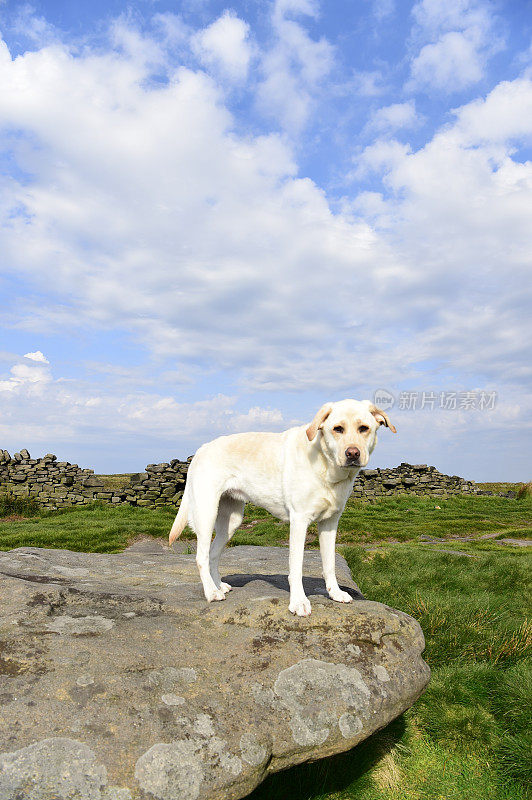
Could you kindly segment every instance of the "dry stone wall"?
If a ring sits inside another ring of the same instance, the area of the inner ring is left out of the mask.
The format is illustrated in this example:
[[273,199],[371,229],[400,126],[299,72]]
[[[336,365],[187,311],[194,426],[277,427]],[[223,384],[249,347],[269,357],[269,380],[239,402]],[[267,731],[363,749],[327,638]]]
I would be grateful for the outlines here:
[[440,473],[434,466],[420,465],[412,465],[403,462],[399,466],[392,469],[367,469],[360,472],[355,481],[353,495],[370,499],[388,495],[402,494],[431,495],[441,496],[453,494],[477,494],[479,490],[474,483],[458,476],[450,476]]
[[[114,488],[90,469],[66,462],[60,462],[54,454],[49,454],[37,459],[32,459],[26,448],[12,456],[5,450],[0,450],[0,493],[8,492],[16,496],[33,498],[43,507],[52,509],[75,505],[82,505],[97,501],[114,504],[125,504],[149,507],[178,504],[183,493],[190,458],[185,461],[175,459],[168,463],[150,464],[146,466],[145,471],[124,477],[119,486]],[[474,483],[458,476],[450,476],[440,473],[434,466],[402,464],[392,469],[368,469],[361,471],[354,484],[353,496],[372,500],[385,495],[407,494],[444,496],[454,494],[485,494]]]
[[144,472],[127,476],[119,488],[112,488],[91,469],[84,469],[68,462],[59,462],[54,454],[48,454],[38,459],[32,459],[28,451],[24,449],[12,456],[5,450],[0,450],[0,493],[8,492],[18,497],[32,497],[43,507],[53,509],[76,505],[82,505],[97,501],[114,504],[126,504],[142,506],[159,506],[169,504],[177,505],[184,490],[188,463],[175,459],[168,463],[148,465]]

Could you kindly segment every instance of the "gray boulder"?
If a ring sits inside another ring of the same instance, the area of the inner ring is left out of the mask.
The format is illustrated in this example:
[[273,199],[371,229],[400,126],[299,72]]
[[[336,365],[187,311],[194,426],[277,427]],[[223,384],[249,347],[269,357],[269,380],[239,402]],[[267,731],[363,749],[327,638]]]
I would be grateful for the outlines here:
[[356,598],[350,605],[335,604],[325,596],[317,551],[305,555],[305,587],[314,608],[310,618],[293,617],[288,611],[286,548],[229,547],[222,560],[226,580],[235,587],[225,600],[208,605],[202,595],[193,552],[176,553],[155,542],[139,542],[121,554],[106,555],[23,547],[0,554],[0,795],[3,800],[221,800],[244,797],[271,772],[347,750],[393,720],[419,697],[429,680],[429,670],[421,657],[425,642],[418,623],[404,613],[362,598],[343,559],[337,556],[339,583]]

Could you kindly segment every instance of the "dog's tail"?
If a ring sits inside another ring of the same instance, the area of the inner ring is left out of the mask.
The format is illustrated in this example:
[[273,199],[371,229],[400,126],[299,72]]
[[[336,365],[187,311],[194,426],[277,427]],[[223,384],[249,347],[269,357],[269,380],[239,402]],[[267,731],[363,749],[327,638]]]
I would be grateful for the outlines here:
[[178,512],[171,529],[169,536],[169,545],[171,546],[175,540],[179,537],[187,524],[188,520],[188,485],[186,485],[185,489]]

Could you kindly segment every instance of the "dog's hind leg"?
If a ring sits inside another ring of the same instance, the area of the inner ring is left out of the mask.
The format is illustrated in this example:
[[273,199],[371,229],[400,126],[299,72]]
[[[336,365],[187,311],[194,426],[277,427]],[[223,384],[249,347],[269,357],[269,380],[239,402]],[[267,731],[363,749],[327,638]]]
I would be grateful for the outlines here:
[[221,581],[219,570],[219,561],[222,550],[242,522],[244,511],[245,503],[227,495],[223,495],[220,499],[217,517],[215,524],[216,535],[211,544],[210,551],[210,570],[212,578],[217,588],[222,590],[225,594],[233,588],[228,584]]
[[213,531],[218,512],[218,495],[213,493],[201,492],[201,503],[194,502],[194,514],[193,525],[197,538],[197,547],[196,560],[205,596],[208,602],[215,600],[223,600],[225,596],[223,591],[213,580],[210,569],[210,550]]

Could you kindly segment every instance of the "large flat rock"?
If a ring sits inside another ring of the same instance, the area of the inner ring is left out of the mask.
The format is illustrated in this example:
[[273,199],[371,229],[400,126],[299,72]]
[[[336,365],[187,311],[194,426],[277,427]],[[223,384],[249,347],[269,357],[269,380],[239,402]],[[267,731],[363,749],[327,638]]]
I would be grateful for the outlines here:
[[342,557],[337,557],[339,583],[356,598],[350,605],[333,603],[324,591],[318,552],[310,551],[305,554],[305,587],[314,607],[310,618],[293,617],[288,611],[287,548],[229,547],[222,558],[223,575],[235,588],[223,602],[205,603],[192,553],[171,551],[156,542],[142,542],[120,554],[106,555],[23,547],[0,554],[0,794],[2,800],[223,800],[245,797],[270,772],[349,749],[395,718],[418,698],[429,680],[429,669],[420,656],[425,645],[419,624],[406,614],[362,598]]

